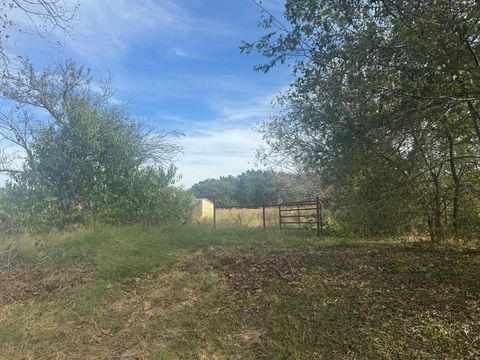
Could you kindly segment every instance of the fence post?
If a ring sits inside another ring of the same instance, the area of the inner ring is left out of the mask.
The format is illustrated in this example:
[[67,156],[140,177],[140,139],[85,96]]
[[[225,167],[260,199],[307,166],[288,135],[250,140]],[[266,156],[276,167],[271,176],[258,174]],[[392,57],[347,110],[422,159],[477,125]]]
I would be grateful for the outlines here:
[[319,200],[319,196],[317,195],[316,199],[317,205],[317,236],[320,236],[321,222],[321,208]]
[[323,207],[321,202],[319,202],[320,216],[320,226],[322,230],[323,228]]
[[266,208],[264,203],[262,208],[263,218],[263,229],[266,229]]
[[214,200],[213,205],[213,226],[215,230],[216,227],[216,205]]
[[282,229],[282,224],[281,209],[281,205],[278,205],[278,212],[279,224],[279,228]]
[[297,216],[296,221],[297,219],[297,225],[298,229],[301,229],[301,224],[300,209],[300,205],[297,205]]

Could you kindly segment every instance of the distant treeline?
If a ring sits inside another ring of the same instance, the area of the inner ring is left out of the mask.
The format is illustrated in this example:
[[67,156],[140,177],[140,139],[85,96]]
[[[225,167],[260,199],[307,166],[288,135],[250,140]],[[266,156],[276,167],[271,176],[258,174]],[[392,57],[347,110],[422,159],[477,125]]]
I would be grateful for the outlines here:
[[267,204],[275,204],[286,201],[302,200],[315,196],[316,190],[320,187],[313,176],[291,174],[283,172],[277,172],[270,170],[265,171],[261,170],[250,170],[237,176],[223,176],[217,179],[208,179],[193,185],[191,189],[194,195],[198,198],[206,198],[215,202],[217,206],[233,206],[237,205],[252,206]]

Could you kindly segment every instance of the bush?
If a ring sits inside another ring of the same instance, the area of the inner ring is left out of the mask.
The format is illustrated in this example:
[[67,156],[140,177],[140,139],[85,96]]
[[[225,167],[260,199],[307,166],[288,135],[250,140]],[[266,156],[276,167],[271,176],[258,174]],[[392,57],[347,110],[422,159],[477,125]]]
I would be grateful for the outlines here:
[[[145,128],[142,124],[130,117],[123,106],[112,104],[108,85],[101,93],[91,88],[89,72],[68,60],[57,69],[48,69],[40,73],[29,63],[25,62],[24,67],[5,88],[7,98],[18,104],[11,116],[0,124],[2,135],[2,145],[11,143],[22,148],[25,158],[19,158],[22,162],[22,169],[5,169],[12,177],[3,192],[0,207],[1,223],[38,227],[62,227],[72,224],[85,223],[102,217],[110,221],[122,223],[142,222],[156,224],[166,221],[182,221],[188,214],[189,195],[172,187],[175,177],[175,168],[171,164],[179,150],[179,145],[167,135]],[[34,116],[21,116],[17,112],[20,106],[28,113],[33,107],[45,110],[45,119],[38,123],[32,120]]]
[[114,199],[114,203],[103,211],[102,216],[108,223],[122,223],[126,224],[141,223],[148,225],[157,225],[163,223],[185,223],[191,218],[194,198],[191,192],[176,188],[172,186],[175,173],[175,169],[172,167],[166,172],[161,169],[147,168],[135,175],[128,193]]

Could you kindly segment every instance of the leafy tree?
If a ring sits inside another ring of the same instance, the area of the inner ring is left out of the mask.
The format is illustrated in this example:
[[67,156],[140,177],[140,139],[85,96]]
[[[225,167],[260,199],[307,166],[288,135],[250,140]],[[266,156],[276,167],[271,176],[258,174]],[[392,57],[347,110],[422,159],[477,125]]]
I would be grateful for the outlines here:
[[[175,170],[170,165],[179,150],[178,145],[169,139],[168,135],[149,130],[129,118],[122,106],[110,104],[110,89],[106,86],[100,94],[91,90],[89,72],[68,60],[55,69],[47,69],[39,74],[29,62],[25,62],[22,70],[5,80],[3,95],[14,104],[13,109],[0,117],[0,144],[4,150],[15,146],[16,151],[9,154],[10,158],[4,157],[3,171],[13,176],[7,188],[12,204],[16,204],[16,211],[24,222],[29,218],[60,226],[66,223],[86,221],[86,217],[101,215],[113,221],[112,213],[117,221],[140,220],[143,213],[145,222],[152,223],[167,216],[157,214],[167,209],[159,205],[161,199],[152,195],[169,187],[175,178]],[[42,109],[40,115],[34,116],[33,110]],[[156,200],[157,208],[153,209],[151,202]],[[172,201],[169,194],[165,201]],[[151,186],[144,189],[139,186]]]
[[165,169],[155,167],[151,167],[142,168],[138,171],[134,173],[128,187],[123,193],[116,196],[114,203],[110,204],[102,213],[103,220],[113,223],[143,223],[147,225],[157,225],[163,223],[184,223],[191,219],[193,199],[193,195],[188,191],[179,190],[173,186],[176,178],[176,170],[173,165]]
[[240,205],[235,197],[237,182],[236,178],[232,176],[228,176],[226,177],[221,177],[218,179],[207,179],[193,185],[191,189],[194,195],[198,198],[206,198],[210,200],[215,202],[219,206],[231,206]]
[[[240,204],[256,205],[267,204],[276,204],[281,202],[286,196],[287,190],[286,181],[281,182],[282,175],[273,171],[260,171],[250,170],[241,174],[237,178],[237,187],[235,196]],[[286,180],[287,176],[283,176],[283,180]]]
[[208,179],[193,185],[192,190],[193,194],[198,198],[207,198],[213,201],[219,206],[233,206],[237,205],[246,206],[260,206],[263,204],[276,204],[287,201],[304,200],[310,198],[319,192],[319,188],[318,183],[312,181],[313,177],[306,174],[293,174],[281,172],[257,170],[249,170],[237,176],[220,177],[219,179]]
[[480,7],[476,1],[406,1],[398,2],[379,0],[362,1],[350,0],[333,1],[287,0],[284,15],[288,26],[271,16],[266,16],[263,26],[270,31],[256,43],[244,43],[242,49],[247,52],[257,50],[270,60],[265,64],[258,66],[256,70],[267,71],[279,63],[290,62],[297,79],[288,91],[279,98],[281,112],[263,125],[263,133],[273,155],[291,157],[306,168],[321,173],[327,183],[333,185],[333,201],[345,226],[360,232],[401,232],[408,228],[428,229],[432,240],[439,241],[448,235],[467,235],[472,223],[478,223],[478,205],[480,142],[480,119],[479,112],[480,86],[478,53],[480,49],[478,19],[480,15]]

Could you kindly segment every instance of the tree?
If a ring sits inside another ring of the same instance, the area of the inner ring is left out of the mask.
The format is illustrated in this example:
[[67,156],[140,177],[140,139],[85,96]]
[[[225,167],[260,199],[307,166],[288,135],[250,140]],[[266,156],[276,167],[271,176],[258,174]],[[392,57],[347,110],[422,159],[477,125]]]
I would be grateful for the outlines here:
[[[322,173],[328,183],[333,185],[333,196],[339,212],[350,215],[342,216],[346,226],[353,223],[351,216],[354,208],[357,217],[363,219],[362,233],[376,230],[399,232],[408,227],[427,227],[433,241],[439,241],[449,234],[456,236],[474,222],[478,223],[478,213],[465,204],[478,193],[480,150],[479,114],[480,86],[478,53],[480,49],[478,20],[480,16],[480,5],[474,1],[406,1],[398,2],[379,0],[360,2],[355,0],[335,1],[287,0],[284,16],[289,25],[282,24],[274,17],[268,16],[263,25],[271,31],[256,43],[244,43],[242,49],[247,52],[256,50],[271,60],[256,69],[266,71],[279,63],[290,62],[298,79],[279,100],[281,111],[263,126],[263,133],[273,155],[292,157],[306,168]],[[368,209],[376,209],[377,215],[371,214]]]
[[276,172],[271,170],[249,170],[237,176],[220,177],[219,179],[208,179],[193,185],[192,190],[193,194],[198,198],[206,198],[216,202],[216,206],[258,206],[276,204],[288,201],[295,201],[309,199],[318,194],[319,194],[319,185],[313,175],[304,173],[298,174],[280,172]]
[[59,29],[65,32],[69,32],[74,24],[79,4],[77,1],[60,0],[9,0],[0,3],[0,59],[6,64],[11,60],[7,53],[7,47],[8,41],[12,36],[12,32],[31,32],[32,30],[41,37],[45,37],[47,34]]
[[221,177],[218,179],[207,179],[193,185],[191,189],[194,195],[198,198],[206,198],[214,202],[218,206],[232,206],[239,205],[237,199],[235,199],[235,195],[237,183],[236,178],[232,176],[227,176],[225,177]]
[[[139,183],[147,183],[160,189],[168,187],[175,178],[175,170],[170,166],[180,149],[178,144],[170,139],[170,134],[163,134],[146,128],[136,121],[131,120],[123,107],[110,102],[111,92],[109,86],[105,85],[100,93],[92,91],[90,72],[70,61],[61,64],[57,67],[38,72],[29,61],[24,61],[22,70],[5,78],[3,86],[3,96],[11,101],[13,108],[0,115],[0,146],[4,151],[2,171],[13,176],[8,187],[20,206],[20,212],[28,211],[33,218],[42,213],[50,219],[58,219],[60,223],[83,221],[85,215],[106,214],[134,208],[127,202],[147,206],[147,202],[139,203],[134,198],[140,194]],[[13,147],[15,151],[6,152]]]

